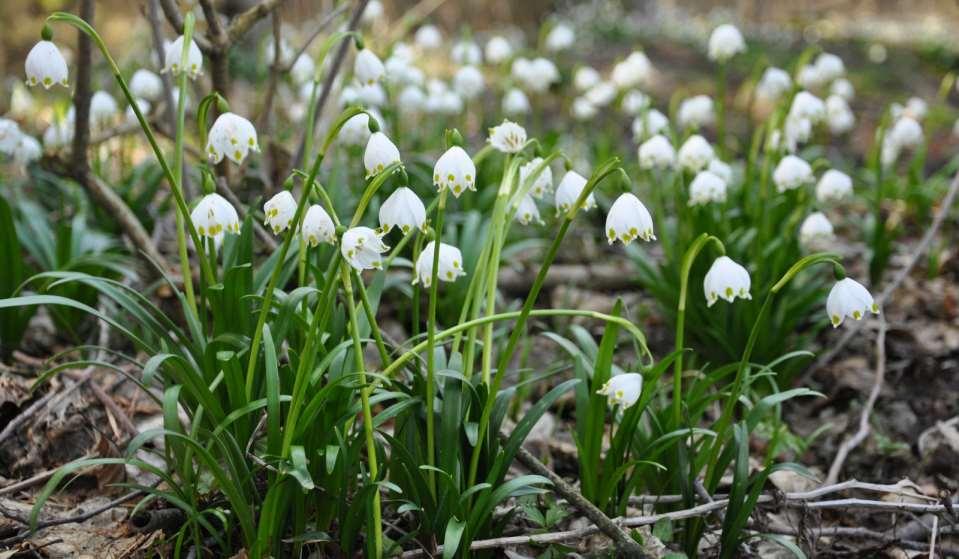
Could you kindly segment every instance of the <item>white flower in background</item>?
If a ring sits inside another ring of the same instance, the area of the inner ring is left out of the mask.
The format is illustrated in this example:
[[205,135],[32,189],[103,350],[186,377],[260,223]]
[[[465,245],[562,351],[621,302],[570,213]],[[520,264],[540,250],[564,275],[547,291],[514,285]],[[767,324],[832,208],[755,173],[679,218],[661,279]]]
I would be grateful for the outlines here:
[[68,86],[68,67],[65,59],[55,44],[50,41],[42,40],[31,49],[25,60],[25,70],[28,86],[42,85],[46,90],[55,85]]
[[348,119],[342,126],[338,134],[338,139],[348,146],[365,146],[369,140],[371,133],[369,127],[369,116],[365,113],[359,113]]
[[716,157],[712,147],[706,139],[699,135],[691,135],[683,144],[678,151],[677,156],[677,160],[680,167],[688,171],[697,172],[707,167],[710,162]]
[[309,207],[306,212],[301,225],[300,232],[302,237],[311,247],[315,247],[321,242],[331,244],[335,244],[335,226],[329,214],[319,205],[314,204]]
[[814,178],[811,166],[804,160],[794,155],[786,155],[779,162],[773,173],[773,179],[780,193],[790,190],[799,188],[812,182]]
[[462,148],[458,146],[452,146],[438,159],[434,167],[433,181],[438,190],[442,191],[447,188],[457,197],[467,190],[475,190],[476,168],[468,153]]
[[805,218],[800,227],[799,234],[799,242],[806,250],[825,248],[835,238],[833,226],[823,212],[814,212]]
[[94,92],[90,100],[89,114],[91,125],[96,128],[101,128],[110,124],[114,119],[118,112],[118,106],[114,98],[107,92],[101,90]]
[[203,57],[199,48],[192,39],[188,47],[184,47],[184,37],[181,35],[166,48],[165,55],[165,64],[163,71],[178,75],[181,70],[181,60],[184,49],[187,49],[186,67],[183,69],[191,79],[195,79],[202,74]]
[[585,121],[593,119],[598,113],[598,108],[585,97],[578,97],[572,102],[571,111],[573,118],[579,121]]
[[541,57],[531,60],[521,57],[514,60],[511,66],[511,76],[524,87],[528,90],[535,93],[541,93],[547,91],[551,85],[559,80],[560,76],[558,69],[552,61]]
[[601,81],[601,77],[598,71],[589,66],[580,66],[574,74],[573,83],[576,89],[582,92],[588,90]]
[[713,159],[707,167],[707,170],[722,179],[727,185],[732,182],[733,175],[731,166],[724,162],[718,159]]
[[16,118],[24,118],[33,117],[37,108],[37,104],[27,87],[19,83],[14,83],[12,89],[9,107],[9,114]]
[[623,193],[613,203],[608,213],[605,227],[608,243],[612,244],[618,240],[627,245],[637,238],[648,242],[656,239],[653,230],[653,221],[650,213],[643,203],[634,195],[630,193]]
[[163,93],[163,84],[162,79],[158,75],[151,71],[146,69],[138,69],[132,76],[129,83],[130,90],[135,97],[154,102],[161,100]]
[[771,102],[775,102],[790,90],[792,86],[792,80],[790,76],[786,71],[776,67],[768,67],[764,72],[757,86],[756,92],[757,96]]
[[913,118],[906,116],[902,116],[895,123],[886,133],[883,142],[881,153],[881,160],[884,165],[892,165],[898,158],[903,149],[913,148],[922,143],[924,137],[921,125]]
[[[555,205],[558,212],[567,212],[577,202],[588,180],[574,171],[569,170],[562,178],[556,190],[555,199]],[[596,206],[595,198],[592,192],[587,197],[583,204],[582,209],[588,211]]]
[[543,223],[541,219],[539,211],[534,199],[530,194],[526,194],[520,201],[516,209],[515,218],[518,221],[523,225],[528,225],[535,222],[541,224]]
[[686,99],[680,104],[677,114],[677,121],[681,129],[691,128],[695,129],[713,124],[715,117],[713,101],[708,95],[699,95]]
[[241,164],[247,156],[250,150],[259,152],[257,134],[252,122],[234,113],[227,112],[220,115],[210,129],[206,149],[209,159],[214,163],[219,163],[225,156],[236,163]]
[[840,96],[848,102],[851,102],[855,96],[855,89],[849,80],[845,78],[841,78],[834,81],[830,87],[830,94]]
[[861,320],[868,311],[879,315],[879,308],[869,291],[861,284],[850,278],[845,278],[837,282],[832,288],[827,298],[826,310],[833,327],[838,327],[847,316],[857,320]]
[[368,178],[380,173],[387,167],[394,163],[400,163],[401,161],[399,150],[391,140],[382,132],[377,132],[371,134],[364,153],[364,164]]
[[383,87],[379,82],[367,85],[361,85],[355,90],[360,104],[371,107],[381,107],[385,105],[387,101],[386,93]]
[[[811,120],[804,118],[796,118],[788,116],[786,120],[784,128],[785,142],[785,147],[790,153],[794,153],[797,149],[799,145],[808,141],[812,134],[813,124]],[[770,139],[770,144],[778,147],[778,131],[774,131]],[[775,138],[776,142],[771,141]]]
[[650,81],[652,73],[652,66],[647,56],[643,52],[635,51],[624,60],[616,64],[613,69],[611,75],[611,81],[621,90],[629,89],[646,85]]
[[799,85],[806,89],[818,89],[826,82],[817,67],[813,64],[807,64],[799,70],[796,80]]
[[[529,193],[536,198],[541,198],[552,190],[552,184],[553,178],[551,168],[547,165],[543,167],[542,172],[537,175],[529,189]],[[531,176],[542,164],[544,160],[540,157],[536,157],[528,162],[521,166],[519,172],[521,185],[524,186],[526,182]]]
[[525,93],[521,90],[517,88],[511,88],[504,96],[502,102],[502,110],[507,116],[512,116],[528,114],[531,110],[530,103]]
[[279,60],[276,59],[276,53],[274,41],[271,36],[269,39],[265,41],[264,56],[264,60],[267,65],[271,65],[275,62],[278,62],[283,65],[289,65],[292,61],[295,51],[286,40],[281,38],[279,52]]
[[483,74],[474,66],[463,66],[455,74],[453,80],[453,88],[463,99],[468,101],[476,98],[483,92],[485,84]]
[[452,47],[450,55],[453,62],[459,65],[479,65],[482,61],[482,52],[479,46],[474,42],[470,40],[461,40]]
[[908,117],[920,122],[923,120],[928,112],[928,105],[923,99],[916,97],[912,97],[907,100],[905,107],[897,103],[893,103],[890,108],[890,113],[894,120],[903,117]]
[[371,85],[378,82],[383,76],[385,72],[385,67],[377,55],[365,47],[357,53],[354,62],[354,76],[359,83],[365,85]]
[[73,119],[69,118],[62,121],[52,124],[45,129],[43,136],[43,140],[44,148],[48,151],[55,151],[72,143],[75,131],[75,125]]
[[346,261],[357,271],[362,271],[368,269],[382,269],[382,254],[390,248],[382,242],[382,236],[369,227],[360,226],[349,229],[344,233],[341,242],[341,253]]
[[34,161],[38,160],[42,154],[42,147],[39,141],[27,134],[22,134],[19,141],[13,151],[12,156],[15,162],[21,166],[25,166]]
[[834,54],[824,52],[819,54],[815,62],[815,67],[821,84],[822,83],[828,83],[845,76],[845,67],[841,58]]
[[397,99],[397,109],[402,113],[408,115],[417,114],[424,110],[426,102],[426,95],[420,87],[411,85],[404,88],[400,93]]
[[691,182],[689,188],[689,206],[704,205],[710,203],[721,203],[726,201],[727,183],[720,177],[711,171],[705,170],[698,173]]
[[523,148],[527,140],[527,134],[525,129],[521,126],[508,120],[504,120],[501,124],[490,129],[488,141],[495,149],[504,153],[517,153]]
[[[438,257],[437,277],[440,281],[453,282],[459,277],[466,275],[463,265],[463,258],[460,250],[454,246],[441,242]],[[430,287],[432,283],[432,274],[435,245],[435,241],[431,241],[422,250],[415,264],[416,273],[413,279],[413,284],[421,283],[425,287]]]
[[[148,115],[153,107],[150,102],[141,98],[135,99],[137,107],[144,116]],[[136,125],[138,121],[137,117],[132,105],[129,105],[124,114],[125,121],[131,125]]]
[[576,36],[572,27],[563,22],[557,24],[550,30],[545,39],[545,49],[552,52],[557,52],[567,50],[574,44]]
[[427,24],[420,27],[415,34],[414,39],[415,44],[421,48],[426,50],[430,50],[438,48],[442,45],[442,35],[439,29],[435,25]]
[[459,95],[454,92],[447,89],[441,92],[434,92],[429,94],[426,100],[425,107],[426,112],[434,114],[451,115],[456,115],[461,113],[464,108],[464,104]]
[[726,256],[719,256],[711,266],[704,279],[704,290],[709,308],[720,298],[732,303],[736,297],[743,299],[751,299],[750,289],[751,283],[748,271],[742,266]]
[[837,95],[830,95],[826,100],[826,119],[831,132],[838,135],[849,131],[855,126],[855,117],[844,98]]
[[676,159],[676,152],[670,141],[664,136],[658,134],[642,143],[638,149],[638,156],[641,167],[645,169],[666,169],[671,168],[675,165]]
[[816,194],[817,200],[821,203],[825,203],[837,201],[848,197],[852,195],[853,188],[852,179],[846,174],[833,168],[825,172],[817,184],[816,189]]
[[722,63],[727,61],[737,54],[746,50],[746,45],[743,37],[740,31],[734,26],[730,24],[723,24],[714,29],[708,41],[708,56],[711,60]]
[[367,4],[362,14],[361,19],[362,23],[369,25],[375,23],[383,17],[385,12],[383,5],[379,0],[370,0]]
[[611,377],[597,393],[602,395],[607,396],[607,400],[610,405],[622,405],[624,409],[628,408],[637,403],[642,393],[643,380],[642,375],[635,373],[623,373]]
[[615,87],[611,82],[601,81],[588,90],[583,97],[590,103],[596,107],[603,107],[609,104],[615,99],[617,92]]
[[282,190],[265,203],[263,207],[264,217],[265,215],[264,224],[270,226],[274,234],[278,234],[290,227],[297,210],[297,202],[291,193],[286,190]]
[[18,145],[23,134],[22,133],[17,122],[7,118],[0,118],[0,153],[11,154]]
[[310,82],[314,79],[316,72],[315,62],[310,55],[304,53],[298,57],[290,69],[290,76],[295,84],[302,84]]
[[650,109],[639,115],[633,120],[631,128],[635,141],[641,141],[665,131],[667,131],[669,124],[668,118],[663,113],[656,109]]
[[[339,97],[340,105],[343,107],[360,103],[358,92],[358,88],[351,85],[347,85],[342,88]],[[313,84],[305,84],[301,89],[301,98],[305,100],[310,100]]]
[[623,97],[621,103],[621,108],[624,113],[630,116],[636,116],[644,110],[648,109],[650,107],[651,103],[649,96],[642,92],[637,90],[629,90]]
[[800,91],[795,96],[790,107],[789,118],[807,119],[814,123],[822,122],[826,115],[826,107],[822,100],[807,91]]
[[426,220],[426,210],[423,203],[409,187],[399,187],[381,204],[379,211],[380,233],[385,235],[390,232],[393,227],[398,227],[404,235],[415,229],[425,230]]
[[508,60],[513,54],[513,49],[510,43],[506,38],[497,35],[489,39],[485,47],[485,57],[487,62],[491,64],[500,64]]
[[204,196],[190,214],[190,218],[200,236],[215,239],[222,236],[225,232],[238,234],[240,230],[240,222],[238,214],[234,207],[224,198],[218,194],[212,193]]
[[419,78],[409,60],[403,57],[394,54],[387,59],[384,63],[384,79],[391,85],[404,85],[414,83]]

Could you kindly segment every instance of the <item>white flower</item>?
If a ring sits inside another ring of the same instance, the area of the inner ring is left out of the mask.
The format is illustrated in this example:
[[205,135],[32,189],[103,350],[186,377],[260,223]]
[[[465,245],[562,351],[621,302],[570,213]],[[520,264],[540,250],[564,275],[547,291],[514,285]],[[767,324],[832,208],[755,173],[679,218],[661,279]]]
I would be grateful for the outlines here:
[[879,315],[879,308],[869,291],[861,284],[850,278],[845,278],[837,282],[832,288],[828,296],[826,306],[827,314],[833,327],[838,327],[847,316],[857,320],[861,320],[868,311]]
[[212,193],[203,197],[190,214],[190,218],[200,236],[216,239],[226,232],[238,234],[240,230],[240,221],[236,210],[227,200],[218,194]]
[[528,225],[533,222],[542,224],[539,211],[534,199],[529,193],[520,200],[516,209],[515,219],[524,225]]
[[698,95],[693,97],[686,99],[680,104],[677,114],[677,120],[681,129],[690,128],[696,129],[713,123],[715,116],[712,99],[708,96],[704,95]]
[[138,69],[132,76],[129,83],[130,90],[135,97],[145,99],[149,101],[157,101],[161,99],[163,92],[163,84],[162,79],[158,75],[151,71],[146,69]]
[[271,65],[275,62],[278,62],[283,65],[287,65],[291,63],[292,59],[295,54],[295,51],[285,39],[281,39],[279,51],[279,60],[276,59],[276,53],[274,41],[271,36],[271,38],[265,42],[264,56],[264,60],[267,65]]
[[547,59],[543,58],[538,58],[531,60],[521,57],[514,60],[511,66],[511,76],[524,87],[528,90],[535,93],[541,93],[547,91],[551,85],[559,80],[560,76],[559,72],[554,63]]
[[356,94],[360,103],[366,106],[376,107],[380,107],[386,104],[387,99],[385,91],[380,83],[372,83],[374,84],[360,85],[356,90]]
[[[800,118],[791,116],[787,116],[783,132],[785,137],[785,147],[789,152],[794,153],[797,149],[799,144],[807,142],[811,138],[813,124],[811,120],[807,118]],[[778,130],[773,132],[770,138],[770,144],[778,147]],[[773,142],[774,137],[777,141]]]
[[362,23],[367,24],[373,24],[384,16],[384,8],[382,3],[378,0],[370,0],[367,4],[362,14],[361,19]]
[[834,54],[823,52],[816,58],[815,67],[821,84],[822,83],[828,83],[843,76],[845,72],[844,64],[841,58]]
[[[555,198],[555,205],[558,212],[567,212],[577,202],[588,180],[574,171],[570,170],[564,175],[556,189]],[[583,204],[582,209],[587,211],[597,206],[594,196],[591,192],[587,197]]]
[[24,166],[39,159],[42,154],[42,147],[39,141],[27,134],[22,134],[19,141],[13,151],[12,156],[15,162]]
[[[51,151],[55,151],[66,146],[72,142],[75,131],[75,125],[72,117],[65,120],[52,124],[45,129],[43,136],[43,143],[46,150]],[[2,128],[0,128],[0,137],[2,137]],[[4,141],[0,138],[0,145]],[[1,147],[0,151],[3,151]]]
[[12,154],[20,142],[23,135],[19,128],[17,122],[7,118],[0,118],[0,153]]
[[769,101],[776,101],[789,91],[792,86],[792,80],[789,74],[785,71],[779,68],[773,67],[769,67],[764,72],[757,86],[756,92],[758,96]]
[[830,95],[825,101],[828,126],[833,134],[841,134],[847,132],[853,128],[855,124],[855,117],[844,98],[837,95]]
[[315,76],[316,72],[315,63],[310,55],[305,53],[299,56],[290,69],[290,76],[295,84],[304,84],[310,82]]
[[118,111],[118,106],[114,98],[107,92],[100,90],[94,93],[90,99],[89,114],[91,124],[95,127],[102,127],[108,125],[114,118]]
[[[152,105],[149,101],[141,98],[136,98],[135,101],[137,107],[143,115],[147,115],[150,113]],[[132,105],[129,105],[124,114],[125,121],[132,125],[136,125],[138,121],[137,117]]]
[[482,61],[482,53],[480,48],[475,42],[468,40],[462,40],[455,44],[451,51],[451,58],[453,62],[459,65],[479,65]]
[[640,141],[667,130],[669,123],[668,119],[663,113],[656,109],[648,109],[645,113],[638,116],[634,119],[631,127],[635,141]]
[[410,115],[420,113],[424,108],[426,101],[426,96],[420,87],[411,85],[404,88],[400,93],[397,99],[396,105],[398,110],[403,114]]
[[666,169],[674,166],[676,159],[676,152],[670,141],[664,136],[658,134],[642,143],[638,149],[638,156],[641,167],[645,169]]
[[206,149],[209,159],[214,163],[219,163],[225,156],[240,165],[251,151],[259,151],[257,134],[252,122],[234,113],[227,112],[220,115],[210,129]]
[[50,41],[42,40],[33,47],[28,54],[25,61],[25,70],[28,85],[33,86],[40,84],[46,89],[58,84],[64,86],[68,86],[68,69],[66,61],[56,45]]
[[475,191],[476,167],[468,154],[462,147],[454,146],[448,149],[437,161],[434,167],[433,182],[440,192],[447,188],[457,197],[467,190]]
[[349,229],[343,234],[341,245],[341,252],[344,258],[355,270],[362,271],[368,269],[382,269],[382,254],[390,248],[382,242],[382,236],[369,227],[360,226]]
[[708,55],[711,60],[722,63],[727,61],[737,54],[746,50],[746,45],[743,37],[739,30],[734,26],[730,24],[723,24],[714,29],[709,39],[708,46]]
[[650,212],[636,196],[630,193],[622,193],[612,205],[607,216],[605,227],[608,243],[613,244],[617,239],[625,245],[630,244],[634,239],[638,238],[648,242],[656,239],[653,230],[653,222]]
[[613,69],[611,75],[612,82],[620,89],[629,89],[647,84],[650,80],[652,72],[652,66],[647,56],[643,52],[635,51],[624,60],[616,64]]
[[35,116],[37,104],[27,87],[19,83],[14,83],[12,89],[9,107],[9,112],[11,116],[18,118],[26,118]]
[[773,173],[773,179],[779,193],[798,188],[813,181],[813,174],[811,166],[804,160],[794,155],[787,155],[781,159]]
[[[438,258],[437,277],[440,281],[453,282],[459,277],[466,274],[463,268],[463,261],[461,251],[454,246],[441,242]],[[413,279],[413,284],[421,283],[425,287],[430,287],[432,283],[432,276],[435,241],[431,241],[422,250],[415,264],[416,273]]]
[[923,132],[921,126],[916,119],[904,115],[903,117],[898,119],[890,131],[887,135],[892,138],[895,143],[901,147],[914,147],[919,145],[923,140]]
[[707,306],[711,307],[720,297],[730,303],[737,297],[744,299],[751,299],[750,291],[751,283],[748,271],[742,266],[726,256],[721,256],[715,260],[704,278],[704,290],[707,302]]
[[283,189],[264,204],[263,209],[265,217],[264,224],[271,227],[274,234],[278,234],[290,227],[297,210],[297,202],[289,191]]
[[525,93],[521,90],[517,88],[511,88],[504,96],[502,102],[502,109],[504,113],[510,116],[520,115],[529,113],[531,109],[530,103]]
[[841,78],[834,81],[830,87],[830,94],[840,96],[848,102],[851,102],[854,98],[855,94],[855,90],[850,81],[844,78]]
[[521,126],[508,120],[504,120],[501,124],[490,129],[488,141],[495,149],[504,153],[517,153],[523,148],[527,140],[527,134],[525,129]]
[[468,101],[476,98],[483,92],[484,86],[484,78],[482,73],[474,66],[464,66],[455,73],[453,80],[453,88],[462,98]]
[[597,107],[603,107],[607,105],[615,99],[617,91],[613,84],[605,81],[601,81],[588,90],[583,96],[588,102]]
[[817,200],[821,203],[825,203],[842,199],[851,195],[853,188],[852,179],[846,174],[833,168],[825,172],[818,182],[816,189],[816,194]]
[[797,78],[797,82],[803,87],[807,89],[817,89],[825,83],[825,80],[817,68],[814,64],[807,64],[800,69]]
[[833,226],[822,212],[814,212],[805,218],[800,227],[799,234],[800,244],[807,249],[817,248],[826,246],[831,241],[835,238]]
[[631,116],[635,116],[650,106],[651,102],[649,96],[642,92],[637,90],[629,90],[623,97],[621,103],[621,107],[624,113]]
[[385,67],[377,55],[368,49],[364,48],[357,53],[354,62],[354,76],[359,83],[365,85],[372,85],[379,81],[383,76],[385,72]]
[[568,49],[575,43],[575,32],[567,23],[559,23],[550,30],[545,39],[545,47],[548,51],[557,52]]
[[790,118],[807,119],[814,123],[822,122],[826,115],[826,110],[825,105],[822,100],[807,91],[800,91],[794,97],[790,108],[789,115]]
[[422,202],[409,187],[399,187],[381,205],[379,211],[380,233],[385,234],[390,232],[393,227],[398,227],[404,235],[416,228],[424,231],[426,222],[426,210]]
[[715,157],[714,151],[712,147],[705,138],[699,135],[691,135],[678,150],[677,156],[677,160],[681,168],[693,172],[697,172],[705,168]]
[[589,66],[582,66],[577,69],[574,75],[573,83],[575,88],[580,91],[586,91],[601,81],[601,77],[598,71]]
[[901,116],[907,116],[912,118],[918,122],[924,119],[928,112],[928,104],[922,99],[918,97],[911,97],[907,102],[904,108]]
[[584,121],[594,119],[598,112],[598,108],[585,97],[579,97],[573,100],[571,108],[572,117],[579,121]]
[[689,206],[702,205],[713,202],[721,203],[726,201],[726,194],[727,186],[725,181],[714,173],[707,170],[698,173],[689,185]]
[[439,48],[442,44],[442,34],[436,26],[431,24],[427,24],[418,29],[414,37],[414,41],[421,49],[429,50]]
[[[548,164],[543,167],[542,172],[537,175],[530,188],[529,193],[536,198],[541,198],[552,190],[552,171]],[[536,157],[520,167],[520,183],[525,186],[527,180],[542,164],[544,160],[540,157]]]
[[485,47],[485,57],[487,62],[493,64],[499,64],[509,59],[513,53],[513,49],[508,40],[501,36],[493,36],[487,43]]
[[354,115],[343,124],[338,133],[338,137],[345,145],[352,146],[361,146],[366,145],[371,135],[369,127],[369,115],[365,112]]
[[639,399],[642,393],[643,380],[642,375],[635,373],[623,373],[611,377],[596,394],[606,395],[609,405],[622,405],[624,409],[633,406]]
[[[174,75],[178,75],[181,70],[181,60],[184,49],[184,37],[181,35],[166,48],[164,72],[170,72]],[[189,78],[194,79],[203,73],[202,72],[203,59],[201,51],[192,38],[187,49],[186,67],[184,68]]]
[[707,170],[714,174],[723,180],[727,185],[731,182],[733,177],[732,172],[732,167],[719,159],[713,159],[707,167]]
[[335,226],[329,214],[319,205],[314,204],[307,209],[300,228],[301,237],[312,247],[316,247],[321,242],[335,244]]
[[400,154],[398,149],[392,141],[382,132],[377,131],[371,135],[367,144],[364,155],[364,163],[367,178],[371,177],[380,173],[387,167],[392,164],[401,162]]

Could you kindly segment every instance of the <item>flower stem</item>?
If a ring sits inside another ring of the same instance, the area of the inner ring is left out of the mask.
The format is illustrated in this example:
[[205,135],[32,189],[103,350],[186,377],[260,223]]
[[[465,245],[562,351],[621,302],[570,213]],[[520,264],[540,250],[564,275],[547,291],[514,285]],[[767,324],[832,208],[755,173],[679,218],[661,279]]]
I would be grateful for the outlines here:
[[[186,106],[187,84],[187,69],[188,48],[184,47],[181,54],[180,65],[181,71],[178,80],[177,118],[176,122],[174,160],[173,165],[174,181],[179,189],[183,183],[183,160]],[[181,267],[181,273],[186,299],[194,314],[199,315],[193,286],[192,271],[185,239],[185,232],[184,215],[178,211],[175,215],[178,250]],[[185,21],[183,32],[183,45],[189,45],[192,38],[194,25],[192,16]]]
[[427,463],[431,467],[428,473],[430,491],[435,499],[436,493],[435,474],[432,468],[435,463],[435,443],[434,439],[435,425],[434,410],[435,388],[435,369],[436,315],[439,259],[441,248],[441,238],[448,190],[444,189],[440,191],[434,229],[435,233],[434,237],[433,256],[431,275],[431,282],[429,288],[429,302],[427,322],[427,344],[426,348],[427,358],[426,399],[425,404],[427,432]]

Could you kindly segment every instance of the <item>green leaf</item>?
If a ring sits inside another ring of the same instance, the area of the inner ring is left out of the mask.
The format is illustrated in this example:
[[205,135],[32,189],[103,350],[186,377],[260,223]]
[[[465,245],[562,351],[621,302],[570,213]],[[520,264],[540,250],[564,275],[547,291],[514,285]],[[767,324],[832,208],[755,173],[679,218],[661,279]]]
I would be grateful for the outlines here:
[[297,480],[302,488],[306,491],[310,491],[314,489],[315,485],[308,468],[308,463],[304,447],[297,445],[291,447],[291,457],[292,469],[289,473]]
[[455,556],[460,544],[464,530],[467,523],[454,517],[449,520],[445,533],[443,547],[443,559],[453,559]]

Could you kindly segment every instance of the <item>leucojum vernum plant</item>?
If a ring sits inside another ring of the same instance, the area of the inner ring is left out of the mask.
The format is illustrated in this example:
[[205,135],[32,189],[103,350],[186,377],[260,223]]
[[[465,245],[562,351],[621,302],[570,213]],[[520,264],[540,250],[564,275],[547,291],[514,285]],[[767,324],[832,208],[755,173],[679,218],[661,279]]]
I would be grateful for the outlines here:
[[[17,347],[39,306],[47,310],[73,348],[53,356],[35,386],[66,370],[89,367],[121,373],[161,410],[162,422],[125,440],[119,456],[86,458],[62,466],[41,491],[29,520],[36,526],[47,502],[77,474],[94,466],[121,464],[136,472],[122,487],[137,492],[134,514],[162,507],[180,510],[180,521],[164,535],[174,555],[274,557],[319,556],[492,556],[470,545],[503,535],[521,509],[548,523],[532,503],[547,503],[555,482],[518,465],[523,443],[549,410],[572,414],[577,492],[608,517],[629,516],[634,495],[681,494],[655,511],[694,507],[701,491],[728,493],[726,513],[657,524],[656,534],[675,550],[696,557],[706,532],[718,534],[720,555],[728,557],[763,528],[746,527],[766,479],[776,470],[803,468],[782,459],[792,438],[778,411],[785,401],[817,393],[791,384],[821,330],[881,312],[868,288],[882,281],[899,228],[887,215],[883,200],[907,200],[927,213],[931,202],[914,196],[924,182],[923,106],[918,99],[885,114],[870,156],[861,168],[834,163],[816,144],[846,136],[855,125],[854,92],[839,56],[808,49],[789,72],[760,60],[740,85],[748,45],[736,26],[721,24],[704,45],[716,75],[715,90],[661,100],[649,95],[657,75],[651,59],[638,48],[606,68],[592,68],[576,57],[576,25],[556,18],[524,49],[513,37],[465,33],[446,40],[433,24],[407,20],[390,34],[380,2],[345,3],[364,12],[358,26],[328,32],[298,51],[280,25],[244,56],[263,69],[265,98],[245,99],[221,75],[245,16],[220,21],[215,11],[174,13],[176,37],[164,47],[158,73],[147,55],[122,56],[83,18],[60,11],[49,16],[25,62],[27,89],[15,85],[15,96],[35,109],[0,118],[0,149],[17,171],[4,178],[0,230],[5,249],[0,285],[3,354]],[[668,347],[650,347],[636,311],[619,300],[606,312],[576,308],[542,295],[554,263],[599,240],[599,258],[630,268],[634,288],[653,299],[672,336]],[[58,248],[42,213],[84,196],[81,177],[40,178],[77,145],[127,215],[113,214],[98,197],[75,206],[70,253]],[[129,220],[155,228],[170,214],[174,249],[161,262],[134,239],[129,251],[112,239],[130,235]],[[60,49],[71,27],[94,46],[93,61],[73,68]],[[839,231],[865,240],[869,261],[849,263],[833,250]],[[500,289],[501,277],[523,257],[529,264],[520,297]],[[748,133],[731,126],[733,87],[746,92]],[[865,199],[870,215],[841,224],[856,198]],[[41,143],[29,135],[41,111],[51,119]],[[749,463],[750,440],[767,440],[759,465]],[[537,339],[548,341],[552,358],[530,351]],[[636,144],[621,147],[623,117]],[[641,544],[650,532],[629,532]]]

